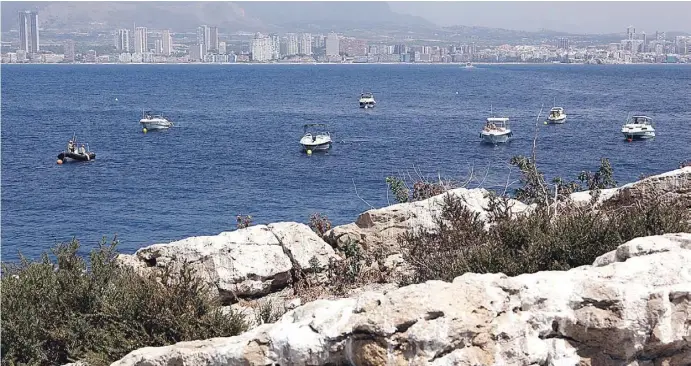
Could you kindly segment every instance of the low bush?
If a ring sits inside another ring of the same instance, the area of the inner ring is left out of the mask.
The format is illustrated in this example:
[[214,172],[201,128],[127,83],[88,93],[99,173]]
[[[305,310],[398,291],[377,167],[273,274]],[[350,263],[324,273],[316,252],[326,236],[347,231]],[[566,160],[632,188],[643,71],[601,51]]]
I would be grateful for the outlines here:
[[116,261],[115,241],[109,244],[103,243],[91,252],[88,261],[77,254],[79,242],[58,244],[52,251],[53,259],[45,252],[41,261],[30,261],[22,257],[21,263],[2,264],[2,340],[2,365],[59,365],[80,360],[96,365],[110,364],[136,349],[149,346],[162,346],[182,341],[236,335],[248,328],[243,317],[233,312],[224,312],[186,264],[177,273],[163,272],[158,281],[152,276],[141,276],[128,267],[118,265]]
[[564,270],[591,263],[599,256],[636,237],[678,232],[687,232],[691,229],[689,213],[683,205],[675,202],[652,201],[609,210],[593,210],[589,208],[573,208],[563,211],[556,217],[551,216],[547,210],[539,208],[531,214],[508,219],[498,213],[494,215],[499,218],[487,231],[477,214],[469,210],[460,198],[448,195],[442,213],[432,230],[416,230],[405,233],[399,240],[405,260],[414,267],[416,282],[436,279],[449,281],[465,272],[486,273],[504,273],[510,276],[548,270]]
[[[551,194],[543,175],[530,158],[516,157],[510,162],[520,168],[522,186],[516,190],[516,198],[536,206],[529,214],[511,215],[509,197],[490,194],[487,208],[489,229],[477,213],[472,212],[459,197],[449,195],[445,197],[444,206],[432,229],[418,229],[407,232],[398,239],[404,258],[414,269],[415,282],[437,279],[449,281],[465,272],[518,274],[549,270],[564,270],[591,263],[599,256],[634,238],[638,237],[691,230],[691,214],[683,202],[670,200],[658,195],[648,199],[620,199],[614,204],[595,206],[600,190],[616,186],[608,159],[602,159],[600,169],[594,173],[582,172],[578,178],[579,182],[564,183],[560,178],[554,179],[556,193]],[[593,198],[590,203],[580,207],[569,201],[568,193],[589,189]]]
[[248,215],[237,215],[236,218],[236,223],[237,229],[241,229],[246,228],[252,225],[252,216]]
[[329,220],[327,216],[323,216],[319,213],[315,213],[309,216],[309,226],[319,237],[323,237],[324,234],[332,228],[332,224],[330,220]]

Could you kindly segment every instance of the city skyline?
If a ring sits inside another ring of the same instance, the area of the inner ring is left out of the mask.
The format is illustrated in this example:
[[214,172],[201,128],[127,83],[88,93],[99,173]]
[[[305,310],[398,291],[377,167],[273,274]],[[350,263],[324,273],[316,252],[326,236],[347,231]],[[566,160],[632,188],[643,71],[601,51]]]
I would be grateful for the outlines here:
[[[234,39],[232,34],[222,33],[218,25],[199,24],[191,40],[187,33],[177,33],[167,29],[155,29],[133,22],[132,29],[122,28],[109,31],[114,41],[110,49],[75,52],[77,46],[85,46],[70,40],[62,43],[62,55],[50,50],[41,51],[39,43],[38,12],[23,10],[18,13],[19,40],[15,52],[11,52],[12,42],[3,44],[3,63],[26,62],[110,62],[133,63],[197,62],[218,63],[241,62],[351,62],[363,63],[400,62],[442,63],[461,62],[538,62],[595,63],[686,62],[690,57],[691,36],[678,36],[668,39],[666,33],[657,31],[650,38],[645,31],[637,31],[633,25],[626,27],[625,36],[617,42],[585,42],[577,37],[563,36],[539,40],[531,44],[501,44],[489,45],[471,37],[463,41],[415,40],[409,37],[400,41],[369,40],[332,31],[325,33],[296,32],[270,33],[255,32],[251,39],[245,41]],[[52,36],[65,37],[60,33],[53,32]],[[172,36],[181,35],[181,39]]]

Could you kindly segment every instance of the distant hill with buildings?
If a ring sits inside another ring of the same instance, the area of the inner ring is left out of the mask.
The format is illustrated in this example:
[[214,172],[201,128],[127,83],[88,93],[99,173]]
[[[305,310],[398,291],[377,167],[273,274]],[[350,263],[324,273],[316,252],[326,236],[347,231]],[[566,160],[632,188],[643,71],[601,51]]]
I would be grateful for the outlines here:
[[[323,30],[339,30],[345,28],[380,27],[435,27],[433,24],[419,17],[394,13],[386,2],[1,2],[2,30],[7,31],[18,26],[17,12],[23,10],[38,10],[41,27],[52,29],[89,29],[131,27],[135,24],[152,28],[167,28],[177,31],[192,31],[201,24],[216,25],[225,32],[244,31]],[[366,12],[362,9],[366,3]]]

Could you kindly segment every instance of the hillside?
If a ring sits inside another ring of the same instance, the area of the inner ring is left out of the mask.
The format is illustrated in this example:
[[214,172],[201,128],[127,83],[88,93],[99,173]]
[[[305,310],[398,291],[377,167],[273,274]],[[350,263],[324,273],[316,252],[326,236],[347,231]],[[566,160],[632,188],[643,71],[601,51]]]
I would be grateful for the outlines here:
[[367,11],[362,10],[362,3],[351,2],[191,2],[18,2],[14,3],[2,3],[2,30],[7,31],[17,26],[17,12],[21,10],[36,9],[40,12],[39,20],[42,27],[50,29],[71,28],[106,28],[129,27],[136,23],[152,28],[172,28],[178,31],[191,31],[201,24],[217,25],[224,32],[242,31],[281,31],[287,28],[296,30],[307,29],[325,30],[367,26],[396,25],[404,28],[410,26],[423,26],[428,27],[434,25],[418,17],[394,13],[386,2],[367,2]]

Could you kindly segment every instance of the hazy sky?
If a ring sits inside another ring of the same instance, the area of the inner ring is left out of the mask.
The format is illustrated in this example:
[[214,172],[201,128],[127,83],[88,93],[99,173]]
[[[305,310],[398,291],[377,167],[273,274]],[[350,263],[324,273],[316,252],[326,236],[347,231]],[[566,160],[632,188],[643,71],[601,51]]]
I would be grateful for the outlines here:
[[658,31],[678,31],[691,32],[691,1],[665,2],[655,2],[651,1],[641,2],[626,1],[606,2],[592,1],[570,2],[525,2],[521,1],[511,2],[484,1],[479,2],[389,2],[392,11],[417,15],[442,26],[453,25],[484,26],[533,31],[542,28],[577,33],[624,33],[627,26],[632,25],[636,28],[636,32],[644,31],[648,34]]

